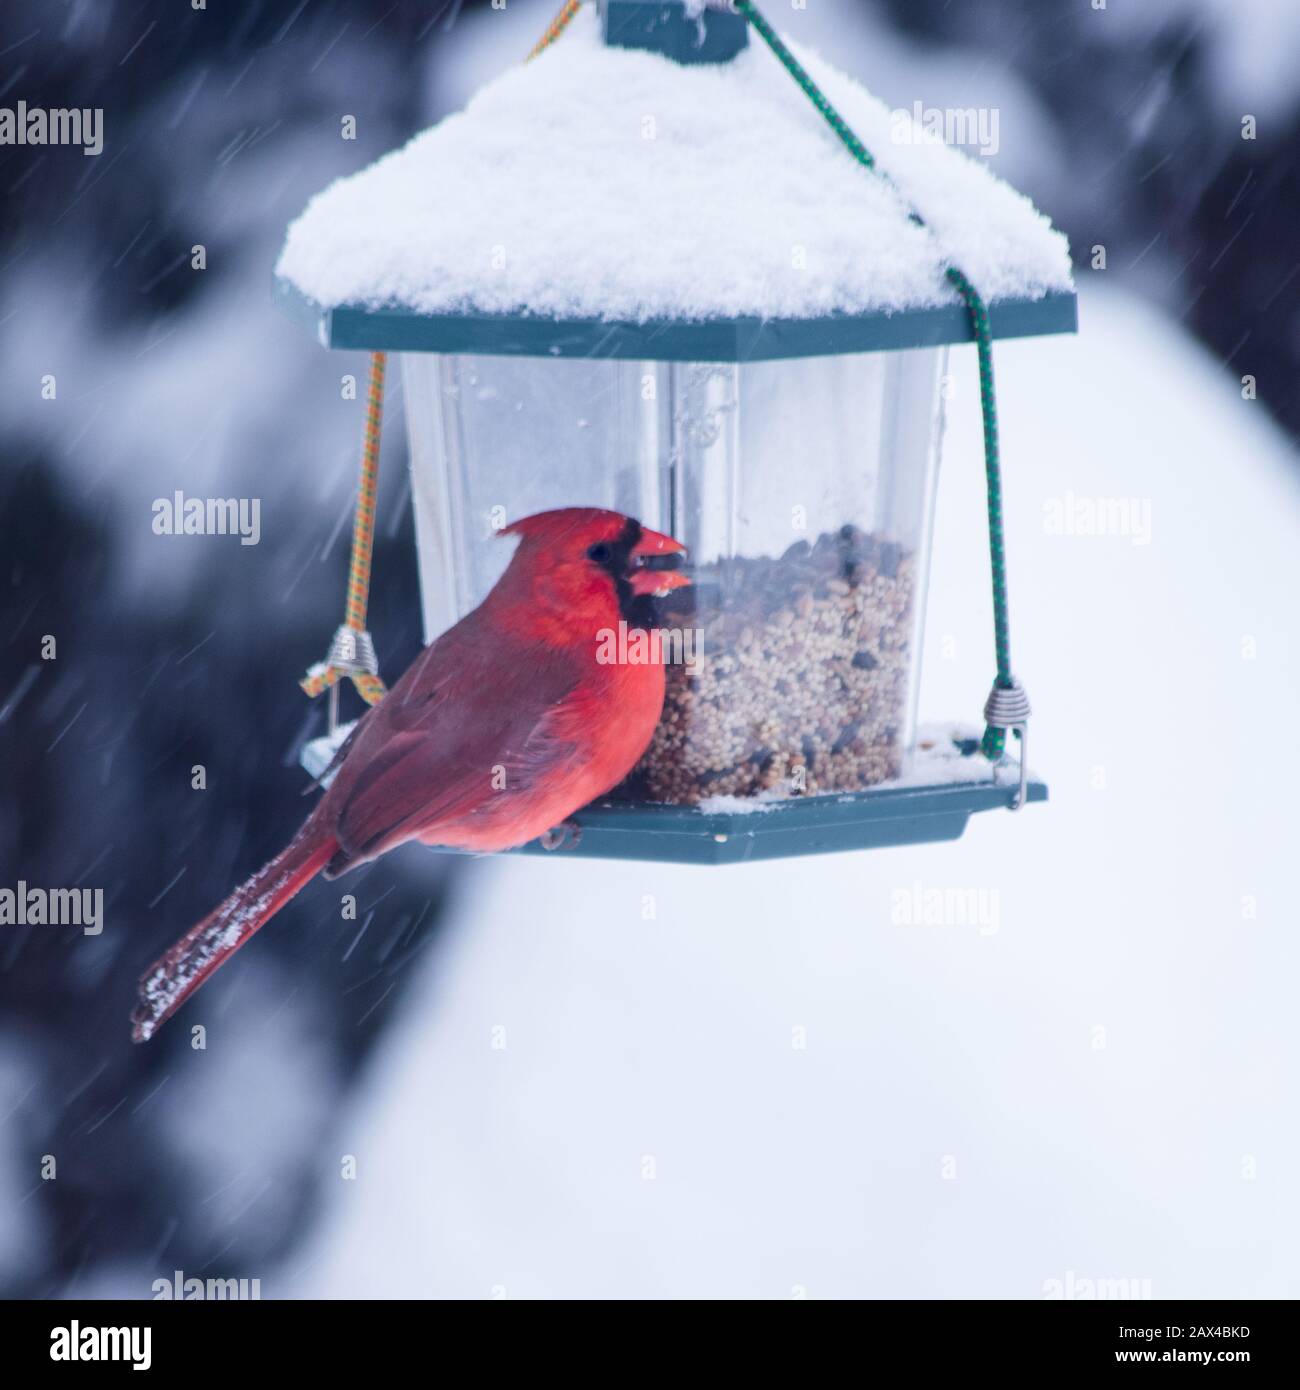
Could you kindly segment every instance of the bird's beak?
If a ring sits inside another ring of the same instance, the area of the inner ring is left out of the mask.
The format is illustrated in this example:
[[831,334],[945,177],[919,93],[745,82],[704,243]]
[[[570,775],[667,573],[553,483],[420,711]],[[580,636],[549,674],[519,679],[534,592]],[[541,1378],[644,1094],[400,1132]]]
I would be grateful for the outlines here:
[[673,590],[690,585],[691,579],[675,567],[680,564],[686,548],[678,541],[670,536],[643,528],[640,538],[630,551],[632,565],[629,582],[633,592],[639,596],[662,596]]

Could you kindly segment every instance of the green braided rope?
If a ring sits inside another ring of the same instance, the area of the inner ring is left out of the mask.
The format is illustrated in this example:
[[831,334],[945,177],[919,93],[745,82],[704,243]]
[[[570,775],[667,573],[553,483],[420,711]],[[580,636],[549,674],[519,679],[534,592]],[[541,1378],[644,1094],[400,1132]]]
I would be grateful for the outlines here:
[[875,168],[874,158],[761,14],[749,0],[738,0],[736,8],[744,15],[764,39],[800,87],[809,98],[857,160],[870,170]]
[[[998,687],[1012,687],[1010,639],[998,428],[992,357],[992,336],[987,307],[982,297],[962,271],[950,266],[945,273],[967,306],[978,351],[987,487],[989,532]],[[872,155],[750,0],[737,0],[736,9],[748,20],[856,160],[895,187],[887,175],[878,170]],[[989,725],[985,730],[981,749],[992,762],[1001,758],[1005,748],[1005,730]],[[924,226],[923,220],[914,210],[908,215],[915,224]]]
[[[985,458],[997,676],[997,684],[1004,689],[1012,686],[1009,620],[999,441],[992,353],[992,338],[987,308],[981,296],[964,274],[955,267],[949,267],[946,274],[967,305],[975,332],[978,355]],[[990,725],[985,728],[982,747],[986,757],[993,761],[1000,759],[1005,751],[1005,729]]]

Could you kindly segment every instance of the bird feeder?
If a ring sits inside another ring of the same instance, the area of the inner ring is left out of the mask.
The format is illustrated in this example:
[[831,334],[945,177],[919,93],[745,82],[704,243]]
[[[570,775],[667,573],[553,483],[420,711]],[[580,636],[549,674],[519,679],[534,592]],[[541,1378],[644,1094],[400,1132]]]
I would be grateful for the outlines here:
[[[1065,241],[1030,204],[973,160],[933,140],[824,63],[786,48],[747,3],[731,10],[669,0],[609,0],[578,15],[561,40],[483,89],[464,111],[314,199],[291,229],[277,271],[276,296],[331,348],[400,356],[426,635],[430,641],[482,601],[510,557],[501,527],[546,508],[587,505],[617,509],[687,544],[696,581],[661,608],[668,668],[665,716],[629,782],[579,814],[578,854],[669,861],[718,862],[957,838],[972,813],[1045,799],[1043,785],[950,739],[917,741],[919,664],[949,348],[975,341],[1074,331],[1076,308]],[[990,721],[1023,731],[1026,701],[1001,665]]]

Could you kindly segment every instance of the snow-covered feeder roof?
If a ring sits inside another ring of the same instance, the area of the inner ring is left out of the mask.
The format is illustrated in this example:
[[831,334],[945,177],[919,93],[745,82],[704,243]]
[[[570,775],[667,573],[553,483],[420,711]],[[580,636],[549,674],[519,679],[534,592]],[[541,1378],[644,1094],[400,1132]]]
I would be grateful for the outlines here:
[[995,337],[1073,331],[1076,312],[1067,241],[1032,204],[977,161],[934,140],[815,55],[790,45],[876,159],[887,180],[857,164],[765,45],[752,43],[727,63],[681,64],[654,52],[605,44],[593,6],[587,5],[557,44],[483,87],[465,108],[362,171],[326,187],[291,226],[276,271],[276,296],[312,321],[327,347],[702,360],[753,360],[970,341],[968,313],[944,275],[948,264],[958,265],[988,300]]

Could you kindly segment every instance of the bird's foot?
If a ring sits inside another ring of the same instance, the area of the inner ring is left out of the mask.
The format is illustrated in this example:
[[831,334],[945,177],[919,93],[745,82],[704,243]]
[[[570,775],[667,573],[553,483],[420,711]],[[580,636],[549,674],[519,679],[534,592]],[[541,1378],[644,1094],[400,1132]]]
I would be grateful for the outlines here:
[[582,833],[580,824],[572,820],[568,820],[543,833],[538,839],[544,850],[551,851],[567,848],[576,848],[580,842]]

